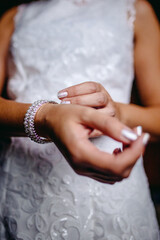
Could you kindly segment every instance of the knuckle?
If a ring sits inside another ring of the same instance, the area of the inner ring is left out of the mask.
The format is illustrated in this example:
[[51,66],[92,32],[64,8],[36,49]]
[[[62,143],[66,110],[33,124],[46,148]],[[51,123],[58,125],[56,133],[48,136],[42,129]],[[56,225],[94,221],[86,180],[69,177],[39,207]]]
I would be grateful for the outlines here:
[[105,106],[107,101],[107,97],[106,97],[105,93],[102,92],[98,94],[98,98],[97,101],[99,105],[104,106]]
[[79,105],[81,104],[81,99],[79,97],[75,97],[77,98],[72,99],[72,103]]
[[99,91],[102,89],[102,85],[98,82],[96,82],[96,86],[98,92]]
[[122,175],[123,178],[128,178],[130,174],[130,171],[125,171]]
[[119,176],[117,177],[124,178],[124,168],[123,167],[119,167],[117,174]]
[[122,179],[127,178],[129,177],[130,173],[131,172],[125,169],[124,168],[123,166],[119,166],[116,172],[117,177],[122,180]]
[[76,96],[77,94],[77,88],[78,87],[74,86],[70,89],[70,93],[72,96]]
[[113,167],[112,170],[113,173],[118,179],[125,178],[123,177],[124,171],[123,165],[122,167],[121,165],[117,163],[118,164],[115,164],[111,167]]
[[114,172],[114,173],[117,177],[118,178],[120,179],[123,178],[123,172],[121,170],[117,170],[115,171]]
[[90,81],[89,84],[89,88],[91,93],[93,93],[99,91],[99,84],[96,82],[94,82]]

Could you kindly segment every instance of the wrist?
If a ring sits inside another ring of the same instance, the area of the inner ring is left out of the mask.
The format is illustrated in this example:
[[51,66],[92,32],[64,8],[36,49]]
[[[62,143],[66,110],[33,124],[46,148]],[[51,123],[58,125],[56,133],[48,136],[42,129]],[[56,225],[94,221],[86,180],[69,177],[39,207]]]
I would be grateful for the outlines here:
[[135,121],[134,118],[137,113],[135,111],[135,106],[132,104],[126,104],[117,102],[116,104],[117,106],[119,118],[120,121],[126,125],[132,128],[137,126],[140,125],[142,124],[140,123]]
[[[51,140],[45,137],[40,136],[45,134],[45,131],[41,133],[39,129],[43,129],[44,128],[39,128],[39,127],[38,123],[40,123],[39,121],[36,121],[37,118],[36,117],[37,114],[40,109],[44,104],[49,103],[55,104],[55,102],[46,100],[40,100],[36,101],[30,106],[25,115],[24,120],[24,128],[27,136],[33,141],[37,143],[43,144],[45,143],[52,142]],[[36,129],[36,125],[38,128],[38,129]],[[41,122],[42,123],[44,123],[44,121]]]
[[52,123],[54,126],[54,121],[56,114],[56,106],[57,106],[56,102],[50,103],[49,102],[44,104],[37,110],[34,121],[35,123],[35,128],[38,135],[45,138],[50,140],[51,139],[50,134],[50,127],[49,129],[50,123],[49,125],[50,119],[52,119]]

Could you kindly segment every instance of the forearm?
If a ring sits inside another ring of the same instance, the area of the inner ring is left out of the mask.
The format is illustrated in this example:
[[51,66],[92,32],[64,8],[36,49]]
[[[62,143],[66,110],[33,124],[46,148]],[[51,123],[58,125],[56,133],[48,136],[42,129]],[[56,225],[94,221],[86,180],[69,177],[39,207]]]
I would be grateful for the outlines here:
[[[29,104],[16,103],[16,102],[9,100],[3,99],[5,98],[0,97],[0,135],[1,137],[8,136],[25,136],[25,134],[23,124],[25,112],[26,112],[29,106]],[[0,20],[0,94],[2,94],[4,88],[6,76],[6,62],[8,57],[8,53],[10,42],[11,37],[14,30],[14,16],[15,16],[17,12],[17,8],[15,7],[4,14],[4,15]]]
[[26,136],[24,129],[23,123],[25,114],[30,105],[30,104],[19,103],[9,100],[3,99],[5,98],[0,97],[0,135],[1,137],[8,136]]
[[143,127],[143,131],[150,133],[152,136],[160,138],[160,106],[156,106],[144,107],[138,106],[134,104],[130,104],[116,103],[117,107],[119,110],[119,112],[120,120],[127,125],[132,128],[137,126],[140,125]]

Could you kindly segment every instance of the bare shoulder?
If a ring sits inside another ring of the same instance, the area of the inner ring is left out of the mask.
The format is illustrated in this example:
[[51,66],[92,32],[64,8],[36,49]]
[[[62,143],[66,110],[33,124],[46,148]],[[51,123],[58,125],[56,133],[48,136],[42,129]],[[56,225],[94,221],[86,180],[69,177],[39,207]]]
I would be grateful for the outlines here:
[[15,8],[12,8],[5,12],[0,19],[0,26],[6,26],[10,24],[11,24],[12,20],[13,21],[15,14],[16,16],[17,11],[17,7],[13,7]]
[[6,55],[6,47],[8,50],[8,48],[12,34],[14,30],[14,18],[17,12],[17,7],[15,7],[9,10],[5,13],[4,14],[0,19],[0,47],[1,45],[0,49],[0,53],[1,57],[4,55]]
[[148,1],[144,0],[136,0],[135,4],[136,10],[137,15],[143,17],[149,16],[147,15],[149,14],[153,14],[153,12],[154,12],[152,7],[150,3]]
[[136,0],[135,4],[136,12],[135,29],[135,36],[137,32],[140,33],[144,32],[148,30],[151,30],[151,28],[159,28],[159,23],[156,15],[151,5],[148,1],[144,0]]
[[15,8],[10,9],[4,13],[0,19],[0,42],[2,38],[2,37],[6,32],[8,36],[9,31],[10,32],[13,32],[14,26],[14,18],[17,12],[17,7],[13,7]]

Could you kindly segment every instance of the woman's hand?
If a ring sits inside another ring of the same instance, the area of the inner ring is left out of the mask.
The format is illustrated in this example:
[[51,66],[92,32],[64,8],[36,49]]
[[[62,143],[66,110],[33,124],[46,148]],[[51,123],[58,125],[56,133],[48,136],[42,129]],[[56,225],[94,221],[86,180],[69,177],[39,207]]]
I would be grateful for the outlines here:
[[69,104],[69,103],[92,107],[96,108],[100,111],[110,116],[114,116],[118,117],[119,113],[115,102],[114,102],[109,94],[103,86],[99,83],[89,81],[91,82],[86,82],[76,85],[67,88],[60,91],[58,94],[59,99],[61,99],[61,103],[65,104]]
[[[93,109],[93,108],[75,105],[51,104],[44,104],[39,110],[36,115],[35,122],[36,128],[39,135],[52,139],[75,171],[79,174],[90,177],[104,183],[113,183],[122,179],[128,177],[136,161],[143,152],[144,151],[147,135],[139,137],[130,129],[121,123],[118,119],[108,116],[108,117],[103,113],[97,114],[97,110]],[[93,129],[97,129],[107,135],[129,146],[122,153],[114,154],[113,155],[99,150],[90,142],[89,137]],[[137,139],[131,142],[131,138]]]
[[[94,82],[87,82],[72,86],[68,88],[61,90],[58,94],[59,99],[61,99],[61,103],[64,104],[76,104],[84,106],[87,106],[95,108],[100,112],[101,112],[107,115],[105,116],[110,116],[119,118],[119,110],[116,104],[112,99],[108,92],[106,90],[100,83]],[[101,135],[103,134],[99,131],[95,130],[96,131],[93,131],[90,137],[96,137]]]

